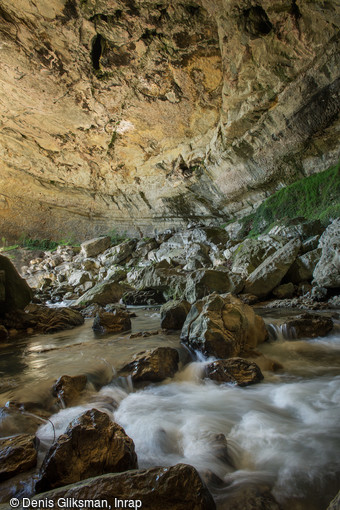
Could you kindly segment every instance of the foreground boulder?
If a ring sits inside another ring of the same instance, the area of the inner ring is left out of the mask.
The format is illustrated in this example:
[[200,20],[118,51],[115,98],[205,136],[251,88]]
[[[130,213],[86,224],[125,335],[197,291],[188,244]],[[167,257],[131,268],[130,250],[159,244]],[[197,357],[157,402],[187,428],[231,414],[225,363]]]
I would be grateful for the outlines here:
[[284,277],[295,260],[301,247],[301,241],[298,239],[293,239],[287,243],[273,254],[266,259],[250,274],[245,283],[244,292],[253,294],[259,297],[266,297],[275,287],[279,285],[283,277]]
[[206,356],[215,356],[219,358],[225,358],[237,356],[244,350],[255,347],[267,338],[267,332],[263,319],[254,313],[253,309],[231,294],[220,295],[216,294],[211,295],[193,304],[184,324],[181,333],[181,340],[188,345],[192,349],[201,351]]
[[125,310],[119,308],[115,308],[112,312],[99,311],[96,316],[93,323],[92,327],[94,331],[104,334],[109,333],[116,333],[131,330],[131,321],[129,313]]
[[313,276],[318,285],[319,286],[329,288],[336,288],[340,287],[340,218],[336,218],[328,227],[322,235],[319,242],[319,247],[322,248],[321,257],[314,270]]
[[0,274],[1,272],[0,281],[0,314],[9,311],[19,309],[24,309],[27,304],[31,301],[33,295],[31,289],[23,278],[21,278],[11,261],[6,257],[0,254]]
[[136,355],[133,361],[123,367],[119,374],[123,376],[131,375],[133,382],[139,382],[149,381],[152,382],[159,382],[174,375],[178,369],[179,355],[176,349],[168,347],[160,347],[149,351],[144,351]]
[[137,458],[132,440],[125,433],[122,427],[111,421],[108,415],[95,409],[87,411],[82,415],[71,422],[65,433],[52,445],[42,464],[40,478],[36,484],[36,491],[41,492],[106,473],[119,472],[137,468]]
[[37,453],[35,445],[35,436],[27,434],[22,434],[10,438],[0,439],[0,482],[23,472],[27,471],[35,466],[37,462]]
[[[117,508],[117,501],[123,501],[131,502],[130,506],[126,505],[125,508],[143,508],[150,510],[216,510],[216,506],[211,495],[194,467],[183,464],[178,464],[170,467],[159,467],[135,471],[129,471],[118,474],[109,474],[90,479],[79,483],[48,492],[32,499],[37,500],[47,498],[56,502],[61,498],[71,501],[83,499],[98,500],[106,500],[112,509]],[[138,502],[138,506],[132,506],[133,502]],[[70,510],[71,506],[67,506],[65,510]]]
[[333,322],[331,318],[316,314],[305,313],[297,316],[285,322],[285,327],[292,338],[313,338],[326,336],[333,328]]
[[205,373],[206,377],[215,381],[220,382],[234,383],[242,387],[260,382],[264,378],[260,369],[256,363],[237,357],[233,358],[230,358],[226,360],[218,360],[205,366]]
[[222,294],[229,292],[237,293],[241,292],[244,284],[241,276],[232,273],[226,270],[212,269],[198,269],[198,270],[190,274],[187,280],[185,292],[186,297],[189,302],[192,303],[214,292]]
[[56,382],[53,387],[53,394],[59,398],[62,403],[68,406],[74,402],[78,398],[80,394],[85,388],[87,383],[87,379],[86,375],[80,375],[74,376],[62,375]]
[[108,235],[104,237],[101,237],[92,239],[85,242],[81,244],[81,255],[87,258],[94,257],[105,251],[106,249],[110,247],[111,243],[111,239]]
[[166,303],[162,306],[160,311],[161,315],[161,327],[164,329],[177,330],[181,329],[183,325],[190,310],[191,306],[187,301],[183,300],[174,300]]

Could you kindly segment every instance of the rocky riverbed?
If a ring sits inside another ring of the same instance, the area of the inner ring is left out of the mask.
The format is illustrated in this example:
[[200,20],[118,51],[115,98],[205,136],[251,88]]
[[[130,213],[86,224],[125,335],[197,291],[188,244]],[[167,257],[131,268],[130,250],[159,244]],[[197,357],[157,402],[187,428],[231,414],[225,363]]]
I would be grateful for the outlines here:
[[[324,510],[339,488],[337,406],[340,371],[339,298],[339,220],[332,221],[326,229],[319,222],[300,219],[275,225],[267,234],[252,238],[242,238],[238,221],[224,228],[193,225],[182,231],[169,231],[152,238],[128,239],[112,247],[110,237],[94,238],[77,247],[59,247],[53,252],[36,253],[27,265],[17,265],[21,278],[7,257],[0,255],[1,356],[0,417],[0,455],[2,459],[0,497],[5,506],[11,496],[62,497],[79,497],[83,494],[109,499],[113,497],[108,487],[117,487],[118,496],[141,500],[146,508],[203,508],[267,510],[275,509]],[[163,478],[152,498],[148,488]],[[191,480],[192,491],[183,487],[183,479]]]

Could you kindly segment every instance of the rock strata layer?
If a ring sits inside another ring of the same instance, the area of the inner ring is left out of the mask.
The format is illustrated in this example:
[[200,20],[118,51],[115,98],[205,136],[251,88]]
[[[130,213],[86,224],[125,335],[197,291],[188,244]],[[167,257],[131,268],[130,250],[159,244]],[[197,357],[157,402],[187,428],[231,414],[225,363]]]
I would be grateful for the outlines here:
[[0,31],[2,71],[0,78],[0,96],[4,99],[0,116],[1,133],[0,228],[5,237],[19,238],[22,233],[42,238],[63,234],[83,238],[108,232],[115,224],[121,229],[151,231],[191,218],[228,218],[229,214],[248,209],[283,184],[330,166],[338,160],[339,62],[337,1],[319,2],[225,0],[125,1],[26,0],[14,3],[10,0],[1,0]]

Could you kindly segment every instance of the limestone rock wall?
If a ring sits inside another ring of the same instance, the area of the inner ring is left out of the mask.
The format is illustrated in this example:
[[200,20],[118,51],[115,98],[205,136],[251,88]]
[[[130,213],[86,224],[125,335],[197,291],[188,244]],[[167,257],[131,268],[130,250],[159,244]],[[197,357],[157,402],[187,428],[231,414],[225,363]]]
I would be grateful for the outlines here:
[[340,1],[272,0],[74,0],[2,0],[0,7],[0,162],[0,231],[5,237],[14,238],[26,233],[32,236],[79,239],[106,232],[111,229],[146,232],[185,222],[189,218],[224,221],[230,216],[248,210],[280,186],[313,172],[323,170],[339,159],[339,47]]

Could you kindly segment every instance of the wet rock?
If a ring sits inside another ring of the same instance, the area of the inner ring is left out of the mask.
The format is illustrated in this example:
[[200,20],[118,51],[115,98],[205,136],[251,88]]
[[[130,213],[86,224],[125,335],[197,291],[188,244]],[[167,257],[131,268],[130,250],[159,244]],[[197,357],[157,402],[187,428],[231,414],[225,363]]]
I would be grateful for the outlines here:
[[280,299],[291,298],[293,297],[295,291],[295,287],[293,283],[289,282],[289,283],[281,285],[275,288],[272,293],[276,297]]
[[159,332],[158,330],[155,330],[151,331],[142,331],[134,333],[129,336],[130,339],[141,338],[147,338],[153,336],[155,336],[159,334]]
[[117,308],[112,312],[99,311],[96,316],[94,320],[92,328],[97,332],[105,334],[108,333],[114,333],[118,332],[127,331],[131,329],[131,321],[129,313],[125,310]]
[[227,270],[219,269],[199,269],[188,276],[185,292],[186,299],[191,303],[194,303],[195,301],[215,292],[222,294],[229,292],[237,293],[241,291],[243,287],[244,281],[242,277],[232,273]]
[[305,313],[297,316],[293,319],[286,321],[285,324],[286,328],[291,332],[294,338],[313,338],[326,336],[333,328],[333,322],[331,318],[316,314]]
[[296,258],[286,275],[286,278],[290,281],[296,284],[304,281],[308,281],[312,280],[314,270],[317,264],[320,259],[322,250],[319,248],[312,251],[306,253]]
[[100,258],[101,262],[107,267],[114,265],[120,264],[123,262],[133,253],[136,246],[136,240],[127,240],[111,248],[104,253]]
[[154,382],[159,382],[169,377],[172,377],[178,369],[179,355],[176,349],[168,347],[159,347],[152,350],[142,352],[135,355],[133,361],[123,367],[120,372],[121,376],[131,375],[133,382],[139,382],[147,381]]
[[67,307],[55,308],[51,308],[40,305],[31,305],[28,309],[30,317],[36,321],[35,328],[44,333],[51,333],[62,330],[71,329],[84,323],[84,319],[81,313],[76,310]]
[[40,478],[36,484],[36,492],[41,492],[106,473],[120,472],[137,468],[137,460],[133,442],[125,433],[122,427],[111,421],[108,415],[95,409],[87,411],[79,417],[72,421],[63,435],[59,436],[58,440],[51,447],[42,464]]
[[330,503],[328,507],[327,506],[327,510],[340,510],[340,490],[338,493]]
[[111,238],[108,236],[102,237],[92,239],[85,242],[81,244],[81,256],[88,258],[94,257],[105,251],[111,244]]
[[330,308],[339,309],[340,309],[340,296],[334,296],[330,299],[329,299],[328,303],[330,307]]
[[313,276],[318,286],[329,288],[336,288],[340,287],[340,218],[337,218],[330,224],[322,235],[319,242],[319,248],[322,248],[321,258],[315,268]]
[[37,460],[37,453],[35,445],[35,435],[21,434],[10,438],[0,439],[0,481],[2,481],[24,472],[36,466]]
[[81,393],[85,388],[87,383],[87,379],[86,375],[80,375],[74,376],[62,375],[56,382],[53,387],[53,394],[59,398],[62,403],[68,406],[74,403],[79,397]]
[[247,238],[235,248],[234,254],[233,256],[232,271],[247,276],[253,272],[264,260],[275,252],[275,248],[271,242],[251,238]]
[[85,305],[87,306],[94,303],[104,306],[110,303],[120,302],[119,301],[125,292],[131,288],[126,285],[113,282],[105,282],[98,283],[92,288],[84,294],[76,301],[75,305]]
[[244,292],[254,294],[260,297],[264,297],[270,293],[275,287],[279,285],[281,281],[293,263],[300,249],[301,243],[298,239],[293,239],[286,244],[280,249],[270,256],[251,273],[245,283]]
[[24,279],[22,279],[12,263],[7,257],[0,255],[0,265],[1,279],[0,288],[1,292],[0,307],[0,315],[10,310],[23,309],[30,302],[33,296],[32,291]]
[[165,303],[165,299],[162,291],[158,289],[152,288],[146,288],[139,290],[126,292],[122,298],[123,303],[127,305],[137,306],[141,306],[154,305]]
[[190,310],[191,306],[187,301],[183,300],[174,300],[168,302],[162,306],[160,311],[161,315],[161,327],[164,329],[178,330],[181,329]]
[[[56,502],[61,498],[70,498],[74,500],[86,499],[97,500],[106,500],[112,508],[116,508],[116,499],[141,502],[142,508],[149,510],[216,510],[216,506],[211,495],[194,467],[183,464],[179,464],[169,467],[158,467],[135,471],[129,471],[117,474],[108,474],[55,490],[40,496],[41,499],[47,498]],[[33,500],[40,500],[37,496]]]
[[206,377],[218,382],[230,382],[235,383],[239,386],[246,386],[260,382],[264,378],[260,369],[256,363],[238,357],[230,358],[226,360],[218,360],[205,366],[205,373]]
[[193,304],[184,324],[181,333],[181,340],[193,349],[197,349],[207,356],[213,355],[219,358],[227,358],[237,356],[245,349],[255,347],[267,338],[267,333],[263,319],[255,314],[251,307],[243,303],[231,294],[220,295],[216,294],[213,294]]

